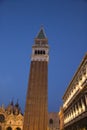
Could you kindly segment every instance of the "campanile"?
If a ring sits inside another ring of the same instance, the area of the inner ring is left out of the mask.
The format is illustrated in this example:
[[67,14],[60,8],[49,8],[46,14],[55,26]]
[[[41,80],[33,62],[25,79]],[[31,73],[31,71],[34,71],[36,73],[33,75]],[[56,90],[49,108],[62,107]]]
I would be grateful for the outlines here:
[[48,56],[49,50],[48,41],[44,31],[43,27],[41,27],[40,30],[35,39],[34,44],[32,47],[31,63],[30,68],[30,72],[28,86],[25,109],[24,120],[23,130],[47,130],[48,120],[48,66],[49,54]]

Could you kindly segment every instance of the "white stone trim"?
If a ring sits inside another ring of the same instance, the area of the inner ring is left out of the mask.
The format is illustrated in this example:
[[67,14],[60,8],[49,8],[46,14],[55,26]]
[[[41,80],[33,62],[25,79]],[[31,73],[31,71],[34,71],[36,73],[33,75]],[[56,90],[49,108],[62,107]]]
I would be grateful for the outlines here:
[[48,63],[49,59],[49,56],[47,55],[41,56],[43,55],[36,55],[38,56],[32,55],[31,57],[31,61],[47,61]]

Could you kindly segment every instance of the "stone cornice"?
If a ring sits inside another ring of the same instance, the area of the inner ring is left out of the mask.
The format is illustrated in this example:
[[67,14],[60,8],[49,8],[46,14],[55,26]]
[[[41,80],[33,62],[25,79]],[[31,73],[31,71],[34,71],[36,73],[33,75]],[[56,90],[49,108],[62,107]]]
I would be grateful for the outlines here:
[[69,84],[69,85],[66,90],[63,97],[62,96],[63,99],[63,101],[66,96],[68,92],[68,90],[69,92],[72,87],[73,87],[73,83],[74,85],[77,81],[78,83],[77,78],[81,76],[80,75],[81,70],[85,65],[86,63],[87,65],[87,52],[86,54],[82,60],[82,61],[79,66],[76,72],[73,77],[73,78]]

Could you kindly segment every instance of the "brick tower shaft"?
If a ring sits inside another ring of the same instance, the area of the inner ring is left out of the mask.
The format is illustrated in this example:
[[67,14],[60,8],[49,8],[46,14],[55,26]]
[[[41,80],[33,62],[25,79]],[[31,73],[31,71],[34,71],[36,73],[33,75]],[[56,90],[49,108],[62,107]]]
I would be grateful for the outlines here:
[[41,28],[41,29],[36,39],[35,38],[35,43],[32,48],[33,48],[31,60],[30,73],[28,87],[26,101],[25,112],[24,117],[24,121],[23,130],[47,130],[48,120],[48,47],[47,40],[45,36],[43,28]]

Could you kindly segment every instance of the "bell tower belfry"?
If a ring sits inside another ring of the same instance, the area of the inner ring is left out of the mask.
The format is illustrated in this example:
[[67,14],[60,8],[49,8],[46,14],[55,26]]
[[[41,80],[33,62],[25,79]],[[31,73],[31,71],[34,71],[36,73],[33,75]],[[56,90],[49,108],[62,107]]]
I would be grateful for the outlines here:
[[32,47],[31,63],[30,68],[30,72],[28,86],[27,94],[26,98],[26,102],[24,118],[23,130],[47,130],[48,120],[48,70],[49,50],[48,41],[43,28],[42,26],[41,28],[37,36],[36,36],[34,45]]

